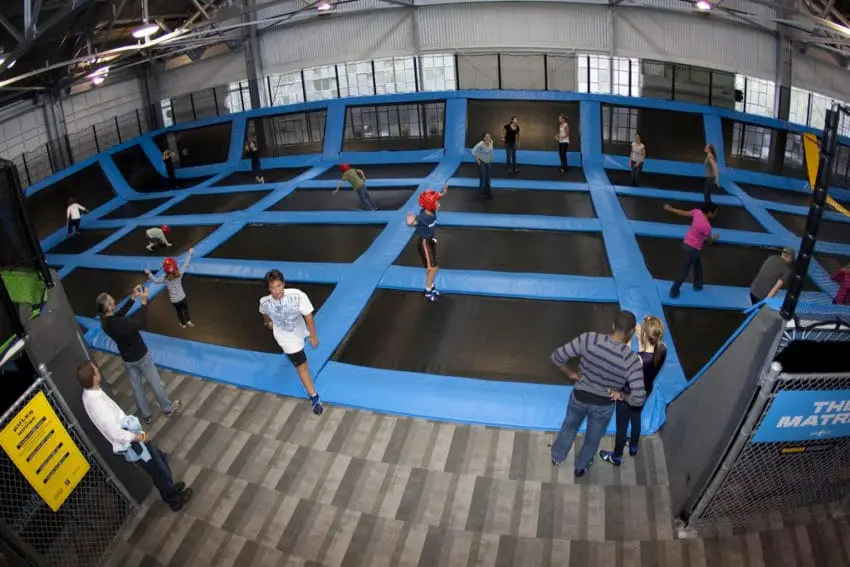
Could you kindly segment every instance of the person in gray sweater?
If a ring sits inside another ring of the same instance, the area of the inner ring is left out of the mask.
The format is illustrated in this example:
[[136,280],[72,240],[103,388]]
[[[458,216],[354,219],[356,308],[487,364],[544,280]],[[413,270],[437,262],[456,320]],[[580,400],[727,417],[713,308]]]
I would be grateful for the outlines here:
[[493,141],[490,132],[486,132],[481,136],[481,141],[476,144],[471,151],[472,156],[474,157],[478,166],[479,174],[479,189],[482,197],[486,199],[493,199],[491,188],[491,166],[493,159]]
[[151,282],[157,284],[165,284],[170,300],[178,316],[181,328],[191,327],[195,327],[190,318],[188,304],[185,292],[182,283],[182,279],[190,263],[194,248],[190,248],[182,264],[178,267],[177,261],[173,258],[166,258],[163,262],[163,275],[157,276],[145,269],[145,273]]

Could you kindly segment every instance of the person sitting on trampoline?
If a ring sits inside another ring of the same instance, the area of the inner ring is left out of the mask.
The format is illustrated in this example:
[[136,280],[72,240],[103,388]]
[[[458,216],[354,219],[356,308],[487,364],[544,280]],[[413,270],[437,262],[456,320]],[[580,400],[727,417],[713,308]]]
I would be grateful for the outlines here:
[[274,269],[267,272],[263,278],[270,293],[259,300],[259,312],[263,316],[266,327],[272,330],[275,340],[296,369],[303,386],[308,394],[314,414],[321,415],[323,410],[310,373],[304,348],[305,339],[308,337],[313,348],[318,347],[317,333],[313,316],[314,308],[308,297],[303,291],[293,288],[286,288],[283,274],[278,270]]
[[190,263],[194,248],[190,248],[182,265],[178,267],[177,261],[171,257],[164,259],[163,264],[164,276],[156,276],[148,270],[144,272],[148,277],[150,281],[156,284],[165,284],[170,300],[178,316],[181,328],[191,327],[195,327],[190,318],[188,305],[186,295],[182,283],[183,276]]
[[475,159],[479,170],[479,189],[482,198],[489,199],[493,198],[491,187],[491,167],[493,159],[493,142],[490,132],[485,132],[482,136],[480,141],[472,148],[471,153]]
[[850,264],[848,264],[836,271],[831,277],[831,279],[839,284],[839,289],[833,301],[833,304],[840,305],[850,305]]
[[795,254],[793,249],[789,247],[784,247],[779,255],[775,254],[766,259],[752,283],[750,289],[750,299],[752,304],[756,304],[767,298],[773,298],[778,292],[790,279]]
[[254,141],[249,141],[244,147],[245,156],[249,158],[251,162],[251,170],[257,182],[263,184],[264,182],[264,177],[262,172],[260,155],[258,147]]
[[[594,332],[586,332],[555,350],[551,356],[552,362],[571,379],[575,381],[566,416],[551,448],[551,457],[553,465],[557,466],[565,460],[574,442],[581,423],[587,418],[586,434],[582,446],[575,458],[575,477],[582,477],[591,465],[599,445],[614,412],[616,401],[626,400],[634,407],[642,406],[646,397],[641,360],[629,347],[636,328],[636,318],[630,311],[621,311],[614,321],[611,335]],[[567,366],[569,359],[580,357],[580,372],[577,373]]]
[[336,194],[341,188],[344,183],[349,183],[358,196],[366,210],[373,211],[377,211],[378,207],[373,202],[366,186],[366,176],[363,170],[354,168],[348,164],[344,163],[339,165],[342,176],[333,193]]
[[683,283],[687,278],[692,266],[694,271],[693,284],[694,291],[700,291],[703,286],[703,277],[701,257],[702,249],[705,242],[714,243],[719,239],[719,235],[713,234],[710,222],[717,214],[717,206],[708,201],[699,209],[694,209],[687,211],[675,208],[666,203],[663,210],[680,216],[692,218],[690,227],[684,239],[684,258],[680,273],[670,290],[670,297],[675,298],[680,295],[680,289]]
[[78,236],[80,232],[81,218],[81,214],[85,214],[90,212],[89,210],[78,203],[74,198],[69,198],[66,212],[67,234],[70,236]]
[[[655,380],[661,369],[666,359],[667,351],[666,346],[662,341],[664,333],[664,325],[658,317],[646,316],[641,324],[636,327],[636,335],[638,339],[638,354],[642,362],[643,382],[647,400],[651,394]],[[627,432],[630,425],[629,446],[629,453],[632,457],[637,455],[640,435],[643,404],[635,406],[624,400],[616,402],[616,426],[615,445],[613,451],[600,451],[599,455],[602,460],[616,466],[621,466]],[[625,393],[629,394],[627,386]]]
[[435,226],[437,222],[437,211],[440,205],[439,200],[446,195],[449,184],[445,184],[441,193],[430,188],[419,195],[418,201],[421,208],[420,212],[415,215],[411,212],[407,212],[406,221],[407,225],[415,228],[415,237],[417,248],[426,271],[425,292],[425,297],[428,301],[435,302],[440,295],[434,284],[436,274],[439,267],[437,256],[437,240],[435,236]]
[[166,225],[163,225],[159,227],[152,227],[146,230],[146,236],[149,242],[145,249],[151,252],[156,248],[161,246],[170,247],[174,244],[169,242],[166,236],[171,229]]

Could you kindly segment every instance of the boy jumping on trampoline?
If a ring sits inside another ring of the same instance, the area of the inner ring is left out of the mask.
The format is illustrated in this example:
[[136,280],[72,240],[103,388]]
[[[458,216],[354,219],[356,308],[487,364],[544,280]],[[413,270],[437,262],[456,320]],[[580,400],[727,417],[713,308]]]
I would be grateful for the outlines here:
[[163,264],[164,276],[156,276],[148,270],[144,272],[150,281],[157,284],[165,284],[171,302],[178,316],[181,328],[191,327],[195,327],[190,318],[188,305],[186,295],[182,285],[182,279],[184,274],[190,263],[194,248],[190,248],[183,263],[179,268],[176,260],[171,257],[164,259]]
[[446,195],[449,184],[445,184],[441,193],[429,188],[420,195],[418,201],[421,208],[420,212],[415,215],[411,212],[407,212],[406,221],[407,225],[415,228],[415,239],[418,251],[426,271],[425,294],[426,301],[436,302],[440,294],[434,285],[435,277],[439,267],[437,259],[437,240],[435,236],[435,226],[437,222],[437,211],[440,205],[439,200]]
[[363,170],[353,168],[348,164],[341,164],[339,168],[342,173],[342,177],[338,183],[333,194],[336,194],[341,188],[344,183],[349,183],[360,199],[366,209],[372,211],[377,211],[378,207],[373,202],[366,186],[366,176]]
[[163,225],[159,227],[152,227],[146,230],[146,237],[148,238],[148,242],[146,249],[151,252],[156,248],[160,246],[171,247],[173,244],[168,241],[166,236],[171,229],[166,225]]
[[67,232],[69,236],[78,236],[80,232],[81,214],[89,213],[89,210],[78,203],[73,197],[68,200],[68,205],[66,213]]
[[273,269],[266,273],[264,279],[270,294],[260,299],[259,310],[263,317],[266,327],[272,330],[275,339],[285,354],[295,367],[312,404],[313,414],[321,415],[323,410],[310,373],[304,348],[304,340],[308,337],[313,348],[318,346],[317,333],[313,316],[313,306],[306,294],[300,290],[293,288],[286,288],[284,277],[279,270]]
[[677,298],[680,294],[681,284],[686,280],[692,266],[694,271],[693,284],[694,291],[700,291],[703,286],[703,277],[701,257],[702,249],[705,242],[712,244],[718,240],[719,235],[713,234],[710,222],[717,214],[717,206],[707,200],[700,209],[694,209],[687,211],[675,208],[666,203],[663,210],[680,216],[692,218],[691,225],[684,239],[684,258],[680,273],[670,290],[670,297]]

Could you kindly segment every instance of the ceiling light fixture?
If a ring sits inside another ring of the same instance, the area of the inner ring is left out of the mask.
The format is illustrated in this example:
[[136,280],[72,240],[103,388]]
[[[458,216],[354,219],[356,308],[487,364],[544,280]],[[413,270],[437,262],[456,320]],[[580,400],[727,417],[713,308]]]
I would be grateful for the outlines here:
[[696,4],[696,8],[702,11],[708,11],[712,8],[712,4],[706,0],[699,0]]
[[321,12],[330,11],[333,7],[333,6],[330,2],[326,1],[323,1],[318,4],[316,9]]
[[107,66],[100,68],[95,71],[87,76],[87,78],[89,78],[93,79],[99,77],[103,77],[107,76],[110,68]]
[[107,77],[103,76],[97,76],[92,79],[92,81],[93,85],[98,86],[104,83]]
[[15,65],[16,64],[16,60],[12,60],[10,61],[9,61],[7,65],[6,65],[8,69],[12,69]]
[[135,29],[132,33],[132,35],[135,39],[139,40],[148,38],[160,31],[160,27],[156,24],[146,23],[139,28]]

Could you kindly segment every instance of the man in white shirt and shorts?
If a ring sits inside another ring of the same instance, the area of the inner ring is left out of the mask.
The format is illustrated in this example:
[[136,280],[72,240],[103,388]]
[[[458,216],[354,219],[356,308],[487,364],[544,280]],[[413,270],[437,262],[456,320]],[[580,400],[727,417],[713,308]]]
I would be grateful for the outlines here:
[[292,288],[285,288],[285,281],[281,272],[275,269],[266,273],[264,279],[270,294],[262,297],[259,304],[259,311],[263,316],[266,325],[273,333],[276,341],[297,370],[300,379],[311,400],[313,413],[321,415],[323,410],[310,373],[304,348],[305,339],[309,338],[312,348],[319,346],[313,313],[313,306],[306,294],[300,290]]

